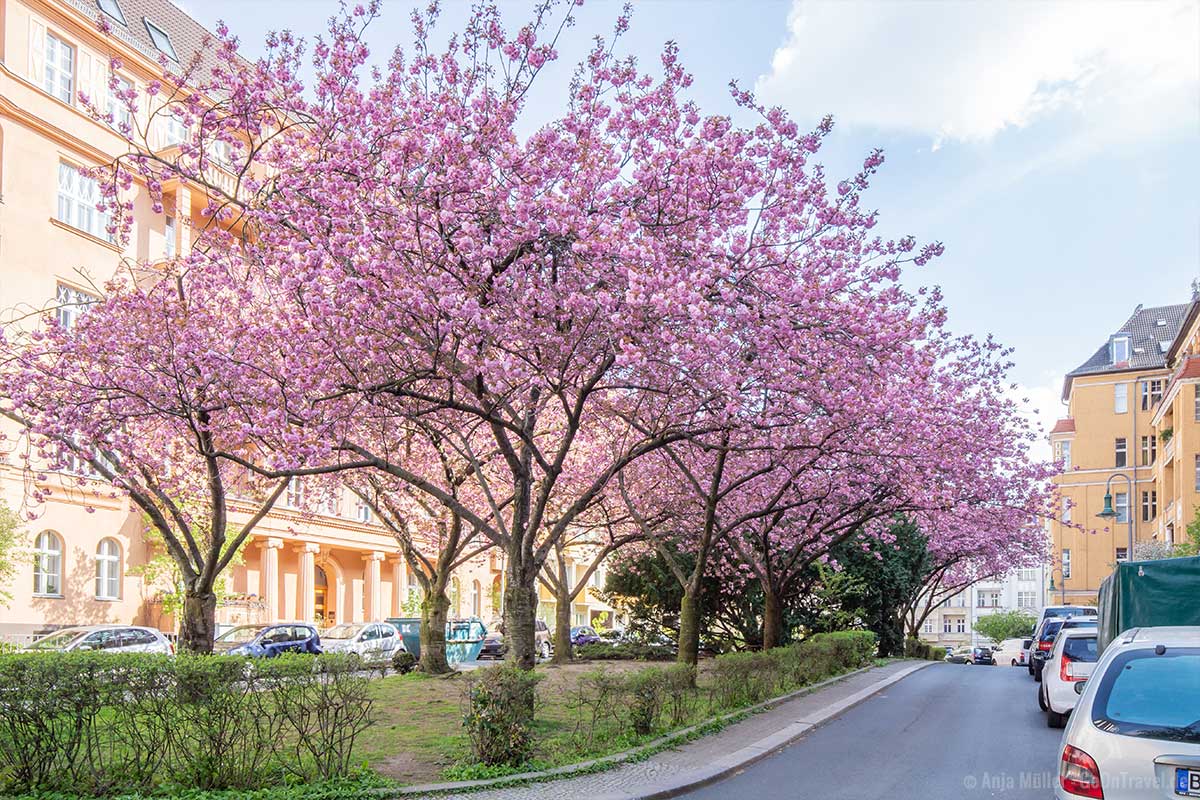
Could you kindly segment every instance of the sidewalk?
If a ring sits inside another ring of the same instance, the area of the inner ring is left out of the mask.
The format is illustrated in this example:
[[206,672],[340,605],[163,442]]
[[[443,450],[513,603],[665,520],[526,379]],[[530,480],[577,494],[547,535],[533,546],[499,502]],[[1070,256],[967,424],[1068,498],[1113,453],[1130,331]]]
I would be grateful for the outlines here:
[[670,797],[717,780],[776,751],[812,729],[931,662],[902,661],[854,674],[731,725],[720,732],[656,754],[644,760],[625,764],[602,772],[499,789],[464,791],[458,793],[438,792],[436,797],[469,800],[640,800]]

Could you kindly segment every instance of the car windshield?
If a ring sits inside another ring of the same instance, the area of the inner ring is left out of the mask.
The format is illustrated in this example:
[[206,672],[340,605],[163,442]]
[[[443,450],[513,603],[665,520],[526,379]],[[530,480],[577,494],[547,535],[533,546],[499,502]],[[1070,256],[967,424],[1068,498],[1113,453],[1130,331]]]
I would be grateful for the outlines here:
[[1049,618],[1063,618],[1073,616],[1088,615],[1092,615],[1096,614],[1096,609],[1092,607],[1059,607],[1059,608],[1046,609],[1045,616]]
[[31,644],[29,649],[40,650],[57,650],[65,648],[83,636],[87,634],[87,630],[75,629],[68,629],[53,633]]
[[1069,660],[1087,662],[1096,662],[1098,657],[1097,648],[1097,638],[1093,636],[1074,636],[1065,638],[1063,646],[1063,656]]
[[322,638],[339,640],[342,639],[351,639],[364,629],[365,625],[361,624],[347,624],[343,623],[335,626],[324,633]]
[[1093,714],[1094,723],[1108,722],[1104,729],[1124,735],[1194,743],[1200,743],[1200,648],[1168,648],[1159,656],[1154,650],[1138,649],[1117,656],[1106,669],[1097,694]]
[[216,639],[216,641],[230,643],[245,643],[254,639],[263,629],[261,626],[238,626],[227,631]]
[[1042,641],[1053,640],[1063,625],[1063,621],[1050,621],[1045,624],[1040,637]]

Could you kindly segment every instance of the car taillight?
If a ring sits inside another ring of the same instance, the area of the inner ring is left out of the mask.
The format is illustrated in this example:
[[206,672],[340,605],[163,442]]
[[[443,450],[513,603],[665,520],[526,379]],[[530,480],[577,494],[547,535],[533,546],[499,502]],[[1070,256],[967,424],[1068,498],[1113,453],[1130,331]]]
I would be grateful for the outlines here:
[[1080,681],[1086,679],[1081,676],[1074,676],[1071,666],[1076,660],[1069,658],[1064,652],[1060,662],[1060,678],[1064,681]]
[[1098,765],[1089,754],[1068,744],[1064,749],[1060,765],[1060,786],[1068,793],[1079,796],[1100,799],[1104,797]]
[[1051,650],[1053,646],[1053,641],[1039,641],[1038,648],[1040,651],[1047,652]]

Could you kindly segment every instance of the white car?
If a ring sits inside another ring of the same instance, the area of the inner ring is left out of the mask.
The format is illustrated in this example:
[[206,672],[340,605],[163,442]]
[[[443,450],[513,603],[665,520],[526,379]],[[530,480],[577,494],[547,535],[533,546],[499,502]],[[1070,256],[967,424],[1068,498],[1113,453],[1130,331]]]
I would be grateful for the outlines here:
[[35,641],[26,649],[31,652],[101,651],[106,652],[138,652],[174,654],[175,648],[162,632],[152,628],[139,626],[97,625],[66,628],[54,632]]
[[390,662],[394,653],[406,650],[401,636],[394,626],[386,622],[374,622],[370,623],[345,623],[334,626],[320,635],[321,647],[325,653],[354,653],[360,656],[364,662],[377,664]]
[[992,650],[997,664],[1001,664],[1005,660],[1009,660],[1011,666],[1025,666],[1029,645],[1032,641],[1028,638],[1005,639]]
[[1086,680],[1091,676],[1097,660],[1097,634],[1094,629],[1082,628],[1070,628],[1062,631],[1057,637],[1043,667],[1042,680],[1039,686],[1039,705],[1047,714],[1047,725],[1053,728],[1063,728],[1067,718],[1079,699],[1075,684]]
[[1200,797],[1200,627],[1154,627],[1130,629],[1118,636],[1103,652],[1089,681],[1079,684],[1084,689],[1061,739],[1059,781],[1054,794],[1062,800],[1084,797],[1111,799]]

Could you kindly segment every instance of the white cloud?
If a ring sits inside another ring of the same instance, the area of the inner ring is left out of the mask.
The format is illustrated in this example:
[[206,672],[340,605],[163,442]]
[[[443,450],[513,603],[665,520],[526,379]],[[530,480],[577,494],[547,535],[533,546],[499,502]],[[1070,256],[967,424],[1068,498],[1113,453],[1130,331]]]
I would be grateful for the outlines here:
[[757,92],[765,102],[783,104],[801,119],[833,113],[841,124],[928,135],[935,148],[948,141],[984,142],[1005,129],[1024,127],[1042,119],[1065,113],[1100,139],[1130,139],[1175,129],[1193,133],[1200,127],[1200,4],[1193,0],[1096,0],[1092,2],[939,2],[903,0],[876,2],[793,0],[786,41],[775,51],[770,72],[757,80]]
[[1063,375],[1059,374],[1051,374],[1047,373],[1042,383],[1033,386],[1019,385],[1014,393],[1015,399],[1022,405],[1025,416],[1035,428],[1040,428],[1040,436],[1030,449],[1030,456],[1037,460],[1050,460],[1052,453],[1047,437],[1057,420],[1067,416],[1067,409],[1061,399]]

